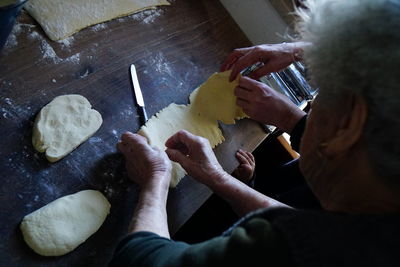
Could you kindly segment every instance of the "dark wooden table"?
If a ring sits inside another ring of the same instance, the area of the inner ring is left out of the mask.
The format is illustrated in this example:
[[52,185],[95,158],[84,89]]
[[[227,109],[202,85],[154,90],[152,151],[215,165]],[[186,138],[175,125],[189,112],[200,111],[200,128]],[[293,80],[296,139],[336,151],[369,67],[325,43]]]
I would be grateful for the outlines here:
[[[51,42],[38,25],[25,11],[20,17],[8,45],[0,54],[0,168],[1,172],[0,195],[0,266],[103,266],[107,264],[118,241],[124,236],[136,201],[137,187],[127,180],[121,155],[116,153],[115,145],[120,135],[127,130],[135,132],[140,128],[140,123],[134,103],[128,69],[132,62],[136,65],[149,115],[152,115],[172,102],[187,103],[189,94],[219,68],[220,64],[232,49],[251,45],[247,39],[217,0],[174,0],[171,5],[85,29],[63,43]],[[85,189],[101,190],[112,204],[111,213],[99,231],[71,253],[61,257],[43,257],[36,254],[24,243],[19,227],[20,220],[27,214],[58,198]],[[43,155],[34,151],[31,140],[33,122],[38,111],[57,95],[78,93],[86,97],[103,116],[104,123],[95,135],[62,160],[52,164],[47,162]],[[210,191],[187,176],[170,194],[168,205],[170,229],[172,234],[191,216],[210,195]],[[237,125],[222,126],[227,141],[215,150],[226,171],[232,171],[237,163],[234,158],[234,153],[239,146],[252,151],[265,136],[260,126],[251,120],[242,120]]]

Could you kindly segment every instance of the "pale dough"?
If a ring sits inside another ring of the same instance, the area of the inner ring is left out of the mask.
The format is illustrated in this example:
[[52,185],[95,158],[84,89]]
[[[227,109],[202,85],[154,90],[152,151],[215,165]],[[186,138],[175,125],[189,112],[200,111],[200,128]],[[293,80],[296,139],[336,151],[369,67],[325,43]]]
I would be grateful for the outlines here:
[[[168,138],[180,130],[184,129],[194,134],[208,139],[213,148],[224,141],[224,136],[219,128],[218,121],[228,124],[234,124],[236,119],[244,118],[246,116],[240,108],[236,106],[236,98],[234,94],[234,88],[239,84],[237,79],[230,83],[228,79],[231,71],[213,74],[210,78],[190,95],[190,105],[178,105],[173,103],[156,114],[137,132],[148,139],[150,145],[165,149],[165,143]],[[187,174],[179,164],[173,162],[172,175],[170,186],[175,188],[180,180]]]
[[25,8],[38,22],[51,40],[58,40],[63,39],[81,30],[88,26],[96,24],[116,18],[128,15],[138,11],[162,5],[169,5],[169,2],[165,0],[30,0],[25,4]]
[[46,152],[46,157],[51,163],[59,160],[65,156],[90,137],[98,130],[102,123],[102,118],[99,112],[91,108],[91,105],[87,99],[80,95],[63,95],[55,98],[41,110],[36,118],[33,131],[32,143],[36,150],[40,152]]
[[85,190],[77,193],[62,197],[27,215],[23,219],[20,226],[25,242],[37,253],[44,256],[59,256],[70,252],[76,248],[98,230],[109,213],[111,205],[105,197],[99,191],[91,190]]

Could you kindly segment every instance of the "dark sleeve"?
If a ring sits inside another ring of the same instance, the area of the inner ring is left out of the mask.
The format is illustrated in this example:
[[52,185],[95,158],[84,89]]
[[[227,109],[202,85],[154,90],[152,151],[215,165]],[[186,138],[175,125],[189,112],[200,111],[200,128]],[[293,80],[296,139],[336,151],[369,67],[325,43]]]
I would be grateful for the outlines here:
[[193,267],[200,266],[288,266],[292,264],[288,246],[279,232],[266,220],[262,218],[254,218],[247,221],[242,225],[236,227],[227,235],[214,238],[204,242],[192,245],[163,238],[153,233],[147,232],[139,232],[128,236],[117,247],[110,266],[157,266],[161,267],[170,266],[189,266]]
[[307,115],[306,115],[300,119],[300,120],[296,125],[290,134],[290,139],[292,148],[296,151],[299,151],[300,144],[303,133],[305,129],[307,119]]

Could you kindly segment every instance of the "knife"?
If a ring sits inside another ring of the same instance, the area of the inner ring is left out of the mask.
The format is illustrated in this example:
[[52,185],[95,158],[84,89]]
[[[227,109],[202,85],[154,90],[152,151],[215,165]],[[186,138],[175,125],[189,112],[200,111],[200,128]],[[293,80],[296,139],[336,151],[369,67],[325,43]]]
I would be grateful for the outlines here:
[[140,117],[143,125],[144,124],[146,123],[148,119],[146,111],[143,97],[139,83],[135,66],[133,64],[130,66],[130,70],[132,81],[135,97],[136,102],[140,110],[141,115]]

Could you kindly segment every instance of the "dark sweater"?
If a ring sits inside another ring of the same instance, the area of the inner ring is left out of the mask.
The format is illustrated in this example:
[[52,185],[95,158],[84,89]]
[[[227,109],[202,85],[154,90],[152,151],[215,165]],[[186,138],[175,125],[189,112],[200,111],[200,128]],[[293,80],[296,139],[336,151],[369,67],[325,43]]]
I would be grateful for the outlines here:
[[308,266],[400,266],[400,261],[397,253],[400,247],[400,215],[352,215],[315,211],[296,210],[287,208],[276,208],[257,211],[245,217],[223,235],[202,243],[191,245],[181,242],[176,242],[148,232],[139,232],[131,235],[124,239],[117,248],[111,266]]
[[[145,232],[140,232],[127,236],[117,247],[110,266],[225,266],[382,266],[400,266],[400,262],[397,252],[400,248],[400,215],[350,215],[317,211],[308,211],[283,208],[265,209],[249,214],[222,235],[202,243],[192,245],[163,238],[153,233]],[[298,149],[306,121],[305,116],[296,126],[292,132],[291,141],[294,149]]]

